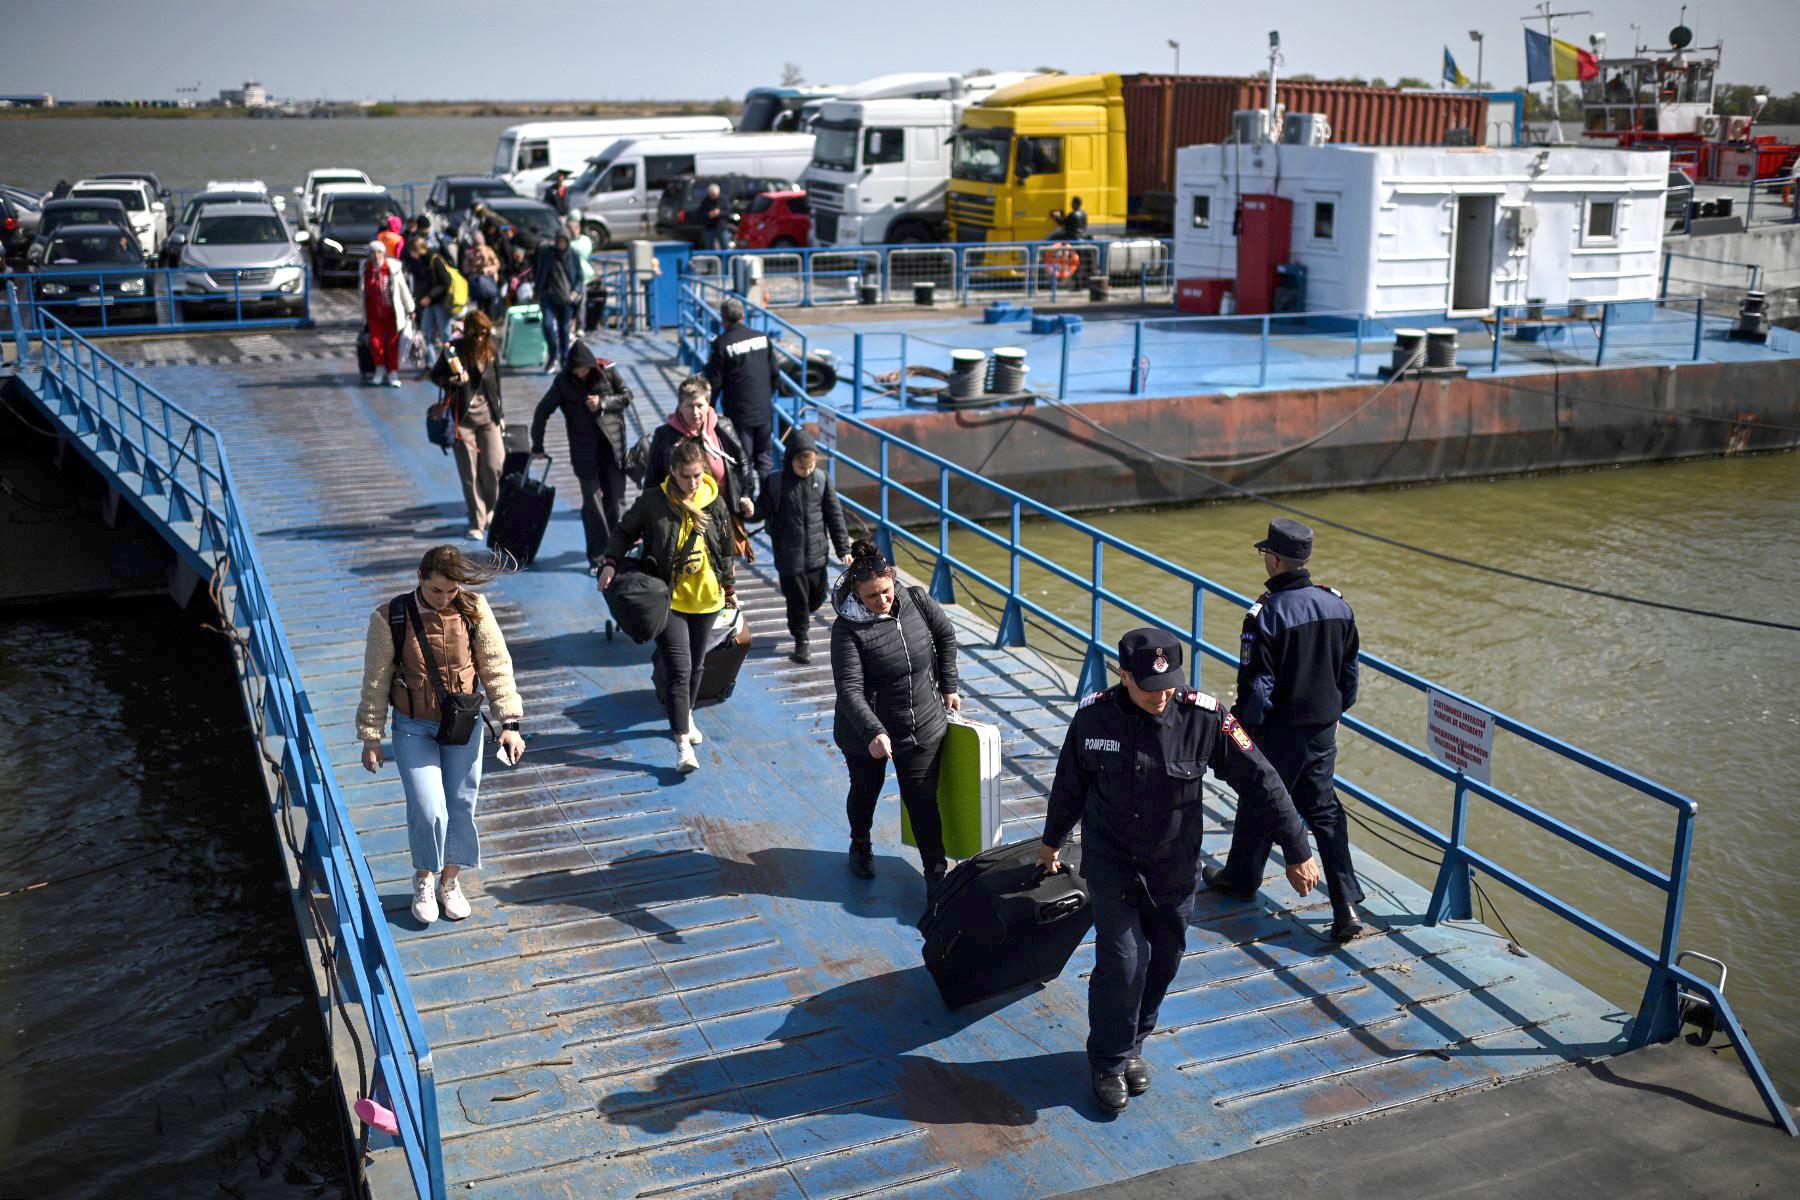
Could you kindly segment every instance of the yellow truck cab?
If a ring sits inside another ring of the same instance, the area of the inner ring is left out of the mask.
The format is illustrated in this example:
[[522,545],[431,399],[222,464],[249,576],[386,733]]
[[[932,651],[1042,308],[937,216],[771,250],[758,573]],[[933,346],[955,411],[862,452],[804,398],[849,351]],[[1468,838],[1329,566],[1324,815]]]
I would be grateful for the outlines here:
[[1042,76],[1000,89],[965,111],[955,137],[947,207],[954,240],[962,242],[1001,242],[1043,240],[1059,228],[1051,213],[1066,210],[1070,199],[1079,195],[1089,216],[1089,237],[1110,237],[1124,234],[1128,199],[1124,108],[1120,75],[1110,73],[1075,76]]

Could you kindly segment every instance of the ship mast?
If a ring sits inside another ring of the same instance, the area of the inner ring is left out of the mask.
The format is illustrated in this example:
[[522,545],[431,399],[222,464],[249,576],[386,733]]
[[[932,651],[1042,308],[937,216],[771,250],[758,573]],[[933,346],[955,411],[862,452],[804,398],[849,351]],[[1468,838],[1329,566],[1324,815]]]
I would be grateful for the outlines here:
[[1546,37],[1550,40],[1551,78],[1549,82],[1553,113],[1553,140],[1559,143],[1563,141],[1560,125],[1560,101],[1554,64],[1555,60],[1553,18],[1592,15],[1591,10],[1580,10],[1552,12],[1549,0],[1539,0],[1537,15],[1521,18],[1524,23],[1541,17],[1544,23]]

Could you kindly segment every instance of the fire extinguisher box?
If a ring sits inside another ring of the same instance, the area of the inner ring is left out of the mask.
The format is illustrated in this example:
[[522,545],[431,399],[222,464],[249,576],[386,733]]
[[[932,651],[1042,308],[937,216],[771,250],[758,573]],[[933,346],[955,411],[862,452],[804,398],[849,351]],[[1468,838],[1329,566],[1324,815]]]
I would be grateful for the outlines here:
[[1227,278],[1192,278],[1177,281],[1176,306],[1178,311],[1202,315],[1218,315],[1222,310],[1224,296],[1232,291],[1234,280]]
[[1244,314],[1262,314],[1272,311],[1277,267],[1287,262],[1290,254],[1293,211],[1291,200],[1270,194],[1247,194],[1241,197],[1241,224],[1237,247],[1237,277],[1235,291],[1237,311]]

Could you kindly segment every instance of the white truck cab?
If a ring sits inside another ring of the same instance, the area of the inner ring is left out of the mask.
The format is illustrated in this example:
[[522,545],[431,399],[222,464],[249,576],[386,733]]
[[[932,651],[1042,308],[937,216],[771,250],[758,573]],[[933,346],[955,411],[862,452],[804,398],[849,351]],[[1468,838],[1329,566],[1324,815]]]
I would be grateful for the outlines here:
[[724,116],[692,116],[688,117],[640,117],[527,123],[507,128],[498,136],[492,174],[504,180],[517,194],[536,200],[545,180],[557,169],[579,175],[588,160],[622,138],[731,133],[732,123]]
[[937,241],[943,238],[951,140],[963,110],[996,89],[1033,77],[1032,72],[1008,72],[967,78],[958,74],[905,74],[877,77],[848,89],[822,104],[815,128],[814,158],[800,180],[809,193],[816,245],[864,245]]

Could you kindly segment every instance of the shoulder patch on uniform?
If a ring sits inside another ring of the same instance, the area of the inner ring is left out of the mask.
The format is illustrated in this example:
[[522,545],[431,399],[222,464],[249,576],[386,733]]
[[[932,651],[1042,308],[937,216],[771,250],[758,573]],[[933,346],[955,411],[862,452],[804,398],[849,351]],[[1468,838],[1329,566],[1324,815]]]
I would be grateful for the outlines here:
[[1231,738],[1241,750],[1246,751],[1253,749],[1252,741],[1233,715],[1227,713],[1222,722],[1223,729]]
[[1326,590],[1336,597],[1341,599],[1343,595],[1342,592],[1335,588],[1328,585],[1324,585],[1320,584],[1319,586]]
[[1197,706],[1208,711],[1217,711],[1219,706],[1217,700],[1211,695],[1195,689],[1183,689],[1179,697],[1183,702]]
[[1078,711],[1091,705],[1102,698],[1107,694],[1107,690],[1103,689],[1089,694],[1081,699],[1078,704]]
[[1254,618],[1259,614],[1262,608],[1262,603],[1260,600],[1251,606],[1247,611],[1247,617]]

